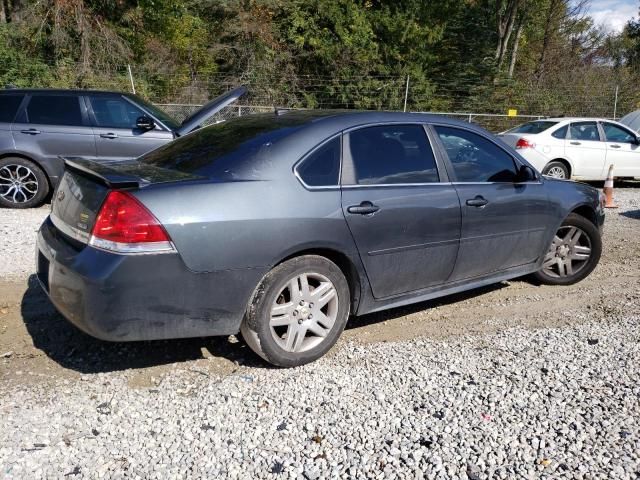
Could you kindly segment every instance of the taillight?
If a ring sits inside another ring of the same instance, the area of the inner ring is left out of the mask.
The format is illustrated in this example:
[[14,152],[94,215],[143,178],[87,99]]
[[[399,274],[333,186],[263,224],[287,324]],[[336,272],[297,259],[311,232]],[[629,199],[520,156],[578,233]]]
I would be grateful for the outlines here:
[[535,144],[524,138],[520,138],[517,142],[515,146],[516,149],[520,149],[535,148]]
[[133,196],[127,192],[117,191],[110,191],[107,196],[97,216],[89,244],[98,248],[119,253],[157,253],[174,252],[175,249],[168,234],[156,218]]

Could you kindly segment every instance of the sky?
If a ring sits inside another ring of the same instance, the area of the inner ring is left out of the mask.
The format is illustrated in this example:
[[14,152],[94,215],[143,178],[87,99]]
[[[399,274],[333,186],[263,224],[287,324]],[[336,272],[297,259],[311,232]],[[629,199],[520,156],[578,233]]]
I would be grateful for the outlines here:
[[621,31],[629,20],[633,17],[637,18],[640,5],[640,1],[636,0],[592,0],[589,9],[589,13],[594,19],[596,23],[604,25],[608,30],[617,31]]

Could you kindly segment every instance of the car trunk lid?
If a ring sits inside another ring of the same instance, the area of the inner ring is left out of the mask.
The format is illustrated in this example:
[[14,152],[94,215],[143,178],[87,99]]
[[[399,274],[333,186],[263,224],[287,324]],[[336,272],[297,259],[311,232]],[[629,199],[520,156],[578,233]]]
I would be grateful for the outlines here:
[[161,168],[132,161],[104,164],[89,160],[78,158],[64,158],[65,166],[65,172],[53,197],[52,202],[51,220],[57,229],[72,239],[86,245],[90,240],[92,230],[101,207],[109,191],[119,189],[131,189],[144,188],[150,185],[159,183],[196,180],[203,178],[196,175]]

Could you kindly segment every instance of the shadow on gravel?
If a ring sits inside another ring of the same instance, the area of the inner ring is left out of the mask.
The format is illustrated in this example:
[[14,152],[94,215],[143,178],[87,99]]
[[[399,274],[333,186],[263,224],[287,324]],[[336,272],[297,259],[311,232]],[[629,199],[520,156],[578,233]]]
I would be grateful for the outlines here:
[[626,217],[633,219],[640,220],[640,209],[638,210],[634,210],[622,212],[621,211],[620,215]]
[[[82,373],[98,373],[150,367],[203,359],[202,347],[206,348],[213,356],[225,358],[240,365],[262,368],[273,368],[249,349],[243,341],[232,343],[225,337],[211,337],[201,338],[118,343],[106,342],[87,335],[65,320],[54,308],[38,283],[36,276],[32,275],[28,281],[28,288],[22,299],[21,310],[23,320],[36,348],[40,349],[50,358],[62,367]],[[507,287],[504,282],[477,289],[395,309],[350,318],[346,329],[359,328],[408,315],[431,308],[455,303]]]
[[112,343],[96,339],[79,330],[67,321],[56,311],[39,285],[36,276],[32,275],[28,281],[28,288],[22,299],[21,310],[23,320],[36,348],[40,349],[50,358],[61,366],[82,373],[96,373],[143,368],[202,359],[203,355],[201,350],[204,346],[213,356],[225,358],[240,365],[256,367],[269,367],[266,363],[251,351],[243,342],[231,343],[227,337],[214,337],[157,341]]

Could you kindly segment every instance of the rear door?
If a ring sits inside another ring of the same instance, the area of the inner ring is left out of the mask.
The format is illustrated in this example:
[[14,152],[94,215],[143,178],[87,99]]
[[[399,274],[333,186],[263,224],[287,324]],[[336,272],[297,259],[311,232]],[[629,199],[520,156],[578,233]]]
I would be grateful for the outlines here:
[[129,100],[120,95],[96,94],[86,97],[91,108],[90,112],[94,131],[98,160],[105,162],[116,162],[134,159],[171,141],[174,137],[172,132],[164,128],[156,121],[155,127],[149,131],[137,128],[137,119],[142,116],[152,117]]
[[0,96],[0,153],[11,152],[14,147],[14,143],[11,130],[11,125],[15,118],[19,108],[26,94],[12,94],[2,93]]
[[89,123],[85,106],[80,96],[72,93],[34,93],[29,96],[26,108],[19,113],[12,127],[12,133],[15,143],[16,150],[33,156],[54,166],[54,170],[62,171],[62,162],[58,156],[69,156],[96,159],[96,149],[92,129]]
[[454,281],[483,276],[536,261],[545,248],[546,231],[553,222],[552,211],[542,184],[538,181],[522,183],[517,182],[518,164],[512,155],[486,136],[463,128],[435,124],[434,129],[437,134],[440,146],[448,159],[450,172],[461,202],[462,220],[460,246],[455,268],[449,280]]
[[438,167],[432,147],[422,124],[389,124],[364,127],[350,131],[344,135],[342,186],[342,209],[357,246],[375,297],[382,298],[402,294],[445,283],[453,270],[458,249],[460,229],[460,204],[455,190],[448,180],[444,169]]
[[572,177],[576,177],[580,179],[595,180],[604,178],[603,174],[607,152],[606,146],[603,138],[601,138],[599,129],[596,121],[582,121],[580,122],[572,122],[569,127],[569,131],[565,143],[565,154],[573,166]]
[[614,165],[614,175],[628,177],[640,177],[640,148],[635,134],[618,125],[608,122],[601,122],[603,132],[605,136],[607,152],[605,171],[608,169],[609,165]]

